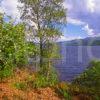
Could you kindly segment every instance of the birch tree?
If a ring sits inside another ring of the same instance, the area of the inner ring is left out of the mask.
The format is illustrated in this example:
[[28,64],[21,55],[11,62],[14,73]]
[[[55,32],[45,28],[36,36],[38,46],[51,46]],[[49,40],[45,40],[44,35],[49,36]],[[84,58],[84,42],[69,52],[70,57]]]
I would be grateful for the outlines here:
[[[19,0],[22,4],[23,2],[23,7],[21,7],[21,13],[22,11],[21,15],[22,13],[21,19],[25,22],[27,22],[27,25],[31,26],[28,28],[32,31],[27,33],[29,34],[31,33],[33,41],[36,40],[35,42],[39,44],[39,55],[40,61],[39,59],[40,68],[44,68],[45,64],[47,64],[45,65],[49,67],[47,69],[49,68],[51,63],[50,60],[51,59],[55,57],[56,53],[55,54],[53,53],[55,49],[54,50],[55,46],[55,42],[57,38],[58,39],[62,34],[59,30],[57,26],[59,23],[59,25],[65,23],[66,19],[65,10],[63,6],[63,0]],[[46,58],[48,59],[45,59]]]

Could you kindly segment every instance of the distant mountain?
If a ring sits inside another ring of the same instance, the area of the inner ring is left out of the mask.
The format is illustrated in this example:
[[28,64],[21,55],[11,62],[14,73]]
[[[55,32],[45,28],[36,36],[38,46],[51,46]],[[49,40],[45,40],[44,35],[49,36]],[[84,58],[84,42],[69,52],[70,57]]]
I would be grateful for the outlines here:
[[[80,45],[85,46],[95,46],[100,45],[100,37],[90,37],[83,39],[79,39],[70,41],[66,41],[62,42],[66,44],[64,45],[71,46],[82,46]],[[60,43],[62,43],[61,41]]]

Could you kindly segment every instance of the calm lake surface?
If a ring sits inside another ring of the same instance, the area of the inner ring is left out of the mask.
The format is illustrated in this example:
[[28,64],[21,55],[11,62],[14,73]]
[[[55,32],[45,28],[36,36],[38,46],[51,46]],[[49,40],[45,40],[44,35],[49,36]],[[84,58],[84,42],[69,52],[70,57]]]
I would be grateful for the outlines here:
[[58,75],[61,81],[68,81],[70,82],[82,73],[88,66],[90,61],[94,60],[97,59],[95,60],[100,60],[100,46],[64,46],[66,45],[62,43],[60,46],[61,50],[60,48],[61,58],[62,59],[56,60],[56,64],[55,66],[57,70]]

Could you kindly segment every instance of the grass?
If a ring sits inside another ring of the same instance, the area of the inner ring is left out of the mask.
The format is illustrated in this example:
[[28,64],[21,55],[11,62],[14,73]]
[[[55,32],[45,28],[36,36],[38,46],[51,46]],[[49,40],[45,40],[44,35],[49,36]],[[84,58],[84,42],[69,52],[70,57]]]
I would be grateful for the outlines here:
[[[48,81],[47,78],[42,75],[42,77],[39,73],[35,73],[33,72],[32,74],[31,70],[27,69],[28,68],[24,68],[22,69],[15,69],[13,75],[13,76],[5,78],[4,81],[5,79],[5,83],[3,80],[0,84],[0,100],[3,99],[4,99],[4,100],[8,98],[9,100],[14,99],[22,100],[26,100],[30,98],[32,100],[39,100],[37,99],[38,97],[43,98],[49,98],[51,94],[51,100],[52,100],[53,96],[55,99],[56,100],[60,100],[60,98],[52,86],[55,86],[53,85],[57,83],[52,82],[52,85],[50,81],[51,77]],[[54,77],[53,78],[54,80]],[[35,96],[37,97],[34,97]]]
[[[99,89],[100,83],[99,85],[100,80],[98,78],[100,74],[99,71],[100,62],[93,62],[89,65],[91,65],[85,72],[72,83],[70,84],[63,82],[59,82],[55,73],[52,73],[52,70],[49,77],[47,77],[43,74],[37,72],[33,72],[27,68],[18,69],[14,69],[13,74],[13,76],[9,77],[7,77],[3,83],[1,81],[0,86],[0,99],[3,98],[3,99],[16,98],[20,98],[20,100],[26,100],[30,98],[30,99],[35,100],[39,100],[36,98],[41,98],[44,100],[48,100],[47,98],[50,98],[52,99],[53,97],[56,98],[55,100],[90,100],[100,100]],[[44,98],[46,98],[47,99],[43,99]],[[33,99],[31,98],[34,97]],[[95,83],[97,84],[94,84]],[[6,92],[7,91],[9,92]]]

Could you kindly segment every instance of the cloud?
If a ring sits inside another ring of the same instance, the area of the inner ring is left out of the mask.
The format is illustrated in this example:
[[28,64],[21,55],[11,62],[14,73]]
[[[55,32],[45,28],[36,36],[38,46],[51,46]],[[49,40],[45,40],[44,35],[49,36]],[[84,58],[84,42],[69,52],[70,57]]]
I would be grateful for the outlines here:
[[76,25],[84,25],[85,23],[77,19],[72,18],[68,17],[67,20],[68,23]]
[[[87,31],[85,32],[89,35],[96,35],[100,34],[100,21],[99,23],[100,17],[100,0],[65,0],[64,4],[63,4],[65,8],[67,8],[68,9],[66,13],[68,17],[67,18],[68,23],[76,25],[80,25],[83,26],[82,30]],[[18,18],[16,19],[20,19],[20,14],[18,9],[17,8],[18,5],[20,5],[20,3],[18,3],[18,0],[2,0],[0,3],[0,12],[4,12],[8,15],[9,15],[15,19]],[[62,38],[65,39],[66,41],[66,38]]]
[[94,0],[87,0],[87,7],[90,11],[91,12],[95,12],[95,5],[96,7],[95,2]]
[[0,7],[0,13],[4,13],[3,9]]
[[18,20],[20,18],[20,14],[18,9],[17,6],[21,4],[17,2],[19,1],[15,0],[2,0],[0,4],[0,12],[4,12],[8,15],[15,19],[17,18]]
[[82,39],[82,37],[78,36],[80,37],[74,37],[70,36],[72,37],[66,36],[61,36],[58,40],[58,42],[61,41],[59,42],[64,41],[68,41],[78,39]]
[[94,30],[89,28],[88,24],[86,25],[82,28],[82,29],[87,32],[87,33],[89,36],[94,35],[94,31],[93,33]]
[[[82,23],[79,23],[80,21],[86,24],[83,25],[83,28],[87,31],[85,32],[89,32],[86,34],[92,33],[93,36],[93,33],[98,35],[100,32],[100,20],[99,22],[100,18],[100,10],[99,12],[100,6],[100,0],[65,0],[64,4],[65,8],[66,6],[68,10],[67,11],[67,16],[72,19],[76,20],[77,18],[77,22],[72,23],[75,24],[78,22],[79,25],[80,24]],[[67,6],[68,4],[68,8]]]

